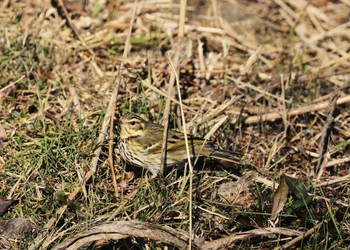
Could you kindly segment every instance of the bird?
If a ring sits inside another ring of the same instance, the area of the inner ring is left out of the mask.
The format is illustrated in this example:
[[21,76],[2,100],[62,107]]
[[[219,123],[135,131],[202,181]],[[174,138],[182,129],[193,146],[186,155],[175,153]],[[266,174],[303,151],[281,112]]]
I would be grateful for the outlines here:
[[[159,174],[161,167],[161,156],[164,131],[164,127],[160,125],[149,122],[137,115],[130,113],[120,117],[117,123],[117,148],[122,159],[128,164],[134,166],[143,168],[151,172],[153,177]],[[237,163],[237,159],[231,152],[215,148],[211,142],[207,142],[203,139],[194,137],[189,134],[188,141],[191,158],[203,156],[218,160],[222,160]],[[165,163],[167,168],[177,165],[187,159],[186,143],[183,133],[175,130],[169,129],[168,133],[166,153],[166,159]]]

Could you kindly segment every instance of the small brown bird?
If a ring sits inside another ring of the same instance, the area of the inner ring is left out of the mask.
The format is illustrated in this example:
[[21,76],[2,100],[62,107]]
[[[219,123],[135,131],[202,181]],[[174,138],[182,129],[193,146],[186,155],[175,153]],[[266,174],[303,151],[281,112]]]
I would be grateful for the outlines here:
[[[119,152],[124,161],[131,165],[144,168],[150,171],[155,176],[159,173],[161,164],[161,151],[163,140],[164,127],[147,121],[136,115],[132,114],[127,114],[129,115],[122,116],[119,121],[117,140]],[[186,146],[184,135],[180,132],[173,130],[169,130],[167,143],[166,162],[166,167],[174,166],[187,159]],[[237,162],[237,158],[234,158],[233,154],[227,151],[216,149],[214,147],[211,143],[204,144],[204,140],[199,138],[195,138],[192,136],[188,136],[188,141],[190,149],[191,157],[204,156],[219,160],[223,160],[233,162]]]

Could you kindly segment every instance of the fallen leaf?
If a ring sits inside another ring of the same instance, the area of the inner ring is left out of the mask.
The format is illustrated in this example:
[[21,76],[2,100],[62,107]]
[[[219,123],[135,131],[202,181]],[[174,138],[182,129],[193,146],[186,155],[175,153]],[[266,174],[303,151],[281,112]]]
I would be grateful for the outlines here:
[[221,199],[222,202],[228,204],[241,206],[245,208],[249,207],[255,202],[252,194],[249,189],[250,185],[254,183],[254,179],[255,173],[253,172],[248,172],[238,180],[234,182],[232,181],[221,184],[218,190],[218,194],[220,195]]
[[15,201],[11,200],[6,201],[0,198],[0,215],[1,215],[7,211],[8,209],[14,202]]
[[285,180],[288,186],[294,195],[299,199],[303,199],[307,200],[310,198],[307,191],[304,186],[301,182],[300,180],[292,178],[288,176],[285,176]]
[[5,222],[0,222],[0,249],[18,249],[17,242],[18,238],[23,235],[26,234],[31,233],[34,229],[34,225],[31,221],[26,218],[22,217],[23,218],[14,218],[9,220]]
[[279,185],[274,195],[273,202],[273,204],[271,214],[271,220],[274,221],[275,221],[278,215],[282,211],[288,196],[289,189],[286,180],[286,176],[282,174]]

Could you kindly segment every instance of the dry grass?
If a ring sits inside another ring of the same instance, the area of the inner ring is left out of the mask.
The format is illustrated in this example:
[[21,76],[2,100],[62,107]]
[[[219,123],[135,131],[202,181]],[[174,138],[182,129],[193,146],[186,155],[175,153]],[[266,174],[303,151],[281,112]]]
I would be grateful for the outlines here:
[[[229,247],[236,249],[265,248],[346,249],[350,242],[349,209],[350,95],[349,91],[350,61],[350,5],[348,1],[294,1],[290,0],[260,1],[187,1],[185,23],[179,27],[181,1],[159,0],[135,1],[7,1],[1,2],[0,11],[0,139],[0,198],[19,201],[0,217],[2,221],[25,216],[37,226],[34,234],[17,243],[23,249],[51,248],[81,232],[109,221],[138,221],[167,226],[182,234],[192,237],[192,248]],[[236,166],[210,166],[194,170],[193,175],[172,173],[151,181],[149,175],[128,167],[126,171],[118,156],[109,146],[108,117],[114,110],[114,97],[117,101],[116,115],[130,111],[148,116],[155,123],[164,123],[168,115],[165,107],[169,107],[169,126],[203,137],[207,136],[221,148],[242,153],[241,163]],[[135,238],[114,244],[116,248],[130,247],[153,248],[170,244],[168,240],[162,245],[157,237],[146,236],[156,241],[138,238],[140,234],[134,233]],[[115,168],[115,187],[112,180],[111,159]],[[186,125],[182,122],[180,105],[183,109]],[[176,78],[179,84],[182,101],[178,96]],[[108,243],[98,241],[95,248]],[[121,89],[116,97],[117,84]],[[128,171],[136,171],[135,177]]]

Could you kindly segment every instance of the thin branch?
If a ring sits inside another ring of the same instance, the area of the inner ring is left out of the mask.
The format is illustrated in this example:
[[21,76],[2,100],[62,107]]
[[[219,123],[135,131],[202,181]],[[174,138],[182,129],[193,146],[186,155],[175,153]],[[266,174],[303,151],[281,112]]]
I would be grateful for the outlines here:
[[[292,110],[288,112],[288,116],[294,116],[298,115],[312,112],[320,110],[325,109],[329,106],[329,102],[327,100],[326,102],[322,102],[315,104],[313,104],[298,108]],[[246,124],[251,124],[268,121],[274,121],[282,118],[282,115],[278,112],[270,112],[272,113],[263,114],[259,115],[251,116],[244,120],[245,125]],[[340,98],[336,101],[336,105],[339,105],[350,102],[350,95],[348,95],[341,98]],[[233,120],[232,123],[236,123],[236,120]]]
[[320,148],[319,153],[320,157],[319,157],[317,165],[315,169],[315,174],[317,180],[321,175],[322,175],[324,162],[324,157],[328,149],[328,145],[329,139],[331,132],[334,119],[334,114],[336,106],[336,102],[338,99],[340,94],[339,90],[334,93],[334,94],[329,102],[330,111],[329,112],[325,126],[323,129],[320,144]]
[[[192,239],[192,204],[193,184],[193,179],[192,181],[193,175],[193,168],[191,160],[190,151],[187,135],[186,127],[186,123],[183,106],[182,107],[182,102],[181,91],[179,83],[178,75],[175,68],[170,59],[168,57],[171,68],[172,66],[173,73],[176,77],[176,83],[178,94],[179,101],[180,105],[181,117],[182,119],[183,129],[185,141],[187,158],[189,167],[189,188],[188,192],[189,200],[189,243],[191,243]],[[188,245],[189,249],[191,249],[191,244]]]
[[75,25],[71,19],[65,6],[63,0],[57,0],[58,5],[59,5],[63,12],[64,16],[64,18],[66,18],[68,25],[72,30],[74,34],[79,40],[85,49],[90,53],[94,60],[95,60],[95,54],[92,49],[88,47],[84,40],[83,40],[79,34],[79,32]]

